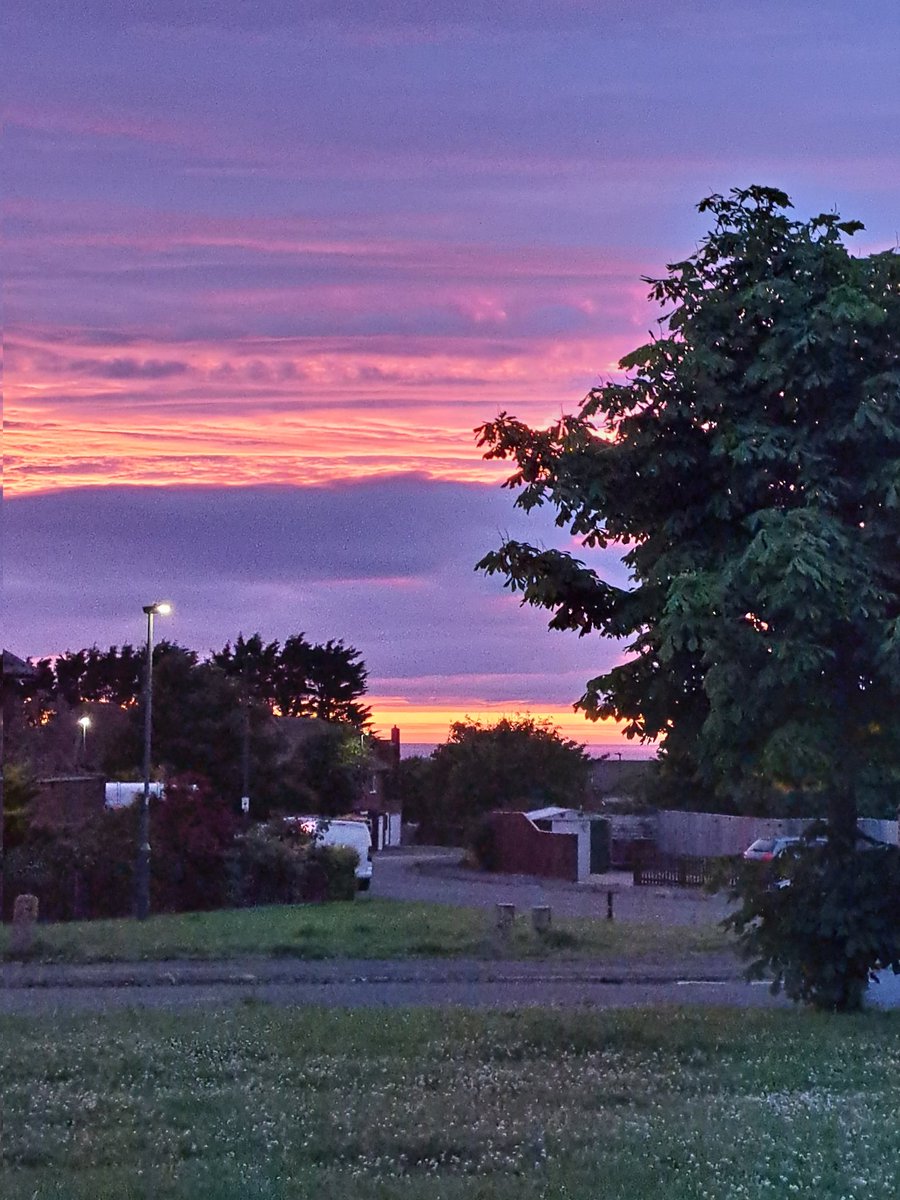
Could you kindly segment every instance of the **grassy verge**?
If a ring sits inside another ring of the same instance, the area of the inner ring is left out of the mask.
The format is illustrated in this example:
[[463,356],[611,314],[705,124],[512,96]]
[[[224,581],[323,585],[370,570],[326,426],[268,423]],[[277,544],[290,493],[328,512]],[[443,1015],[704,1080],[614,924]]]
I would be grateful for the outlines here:
[[[557,920],[548,934],[538,938],[522,915],[509,939],[500,945],[493,929],[493,912],[430,904],[374,899],[363,902],[249,909],[155,917],[141,923],[131,920],[103,920],[40,926],[31,958],[35,961],[85,962],[158,960],[172,958],[218,959],[249,955],[288,956],[315,959],[340,957],[389,958],[436,956],[511,957],[597,957],[640,961],[676,959],[724,951],[729,943],[717,926],[675,927],[589,919]],[[9,927],[0,929],[0,958],[8,957]]]
[[254,1005],[211,1014],[126,1013],[102,1017],[0,1020],[0,1077],[3,1081],[4,1129],[0,1158],[4,1200],[297,1200],[489,1200],[639,1200],[658,1195],[670,1200],[750,1200],[786,1196],[799,1200],[895,1200],[900,1191],[897,1127],[900,1014],[842,1018],[783,1013],[670,1010],[479,1015],[451,1010],[372,1012],[283,1011]]

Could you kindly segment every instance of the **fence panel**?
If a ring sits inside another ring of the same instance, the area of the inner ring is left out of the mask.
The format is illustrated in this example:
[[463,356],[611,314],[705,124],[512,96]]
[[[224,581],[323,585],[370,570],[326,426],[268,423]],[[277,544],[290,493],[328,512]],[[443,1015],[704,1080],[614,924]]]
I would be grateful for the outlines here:
[[635,863],[633,871],[634,886],[658,886],[702,888],[716,882],[727,884],[732,881],[731,859],[720,857],[695,857],[655,854],[644,856]]

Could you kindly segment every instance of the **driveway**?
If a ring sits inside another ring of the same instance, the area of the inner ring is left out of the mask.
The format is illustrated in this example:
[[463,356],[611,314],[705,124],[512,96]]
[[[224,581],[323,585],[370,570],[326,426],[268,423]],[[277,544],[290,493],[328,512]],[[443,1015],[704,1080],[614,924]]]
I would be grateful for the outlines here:
[[523,876],[494,875],[459,867],[462,851],[456,849],[419,847],[381,852],[376,856],[371,894],[385,898],[442,903],[464,907],[491,908],[498,903],[512,903],[523,912],[537,905],[549,905],[556,916],[605,918],[609,886],[615,888],[614,911],[616,920],[673,925],[708,925],[720,921],[729,909],[724,895],[707,895],[700,890],[633,886],[630,873],[614,872],[581,884]]

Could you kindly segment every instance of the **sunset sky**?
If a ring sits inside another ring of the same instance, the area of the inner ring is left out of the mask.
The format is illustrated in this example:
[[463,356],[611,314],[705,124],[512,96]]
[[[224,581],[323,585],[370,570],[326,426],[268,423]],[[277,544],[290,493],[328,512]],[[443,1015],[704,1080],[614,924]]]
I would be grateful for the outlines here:
[[4,527],[4,644],[22,656],[142,639],[142,603],[171,598],[176,612],[159,632],[205,653],[240,633],[344,639],[364,654],[378,728],[398,723],[407,742],[442,741],[453,718],[528,711],[553,716],[582,741],[622,749],[618,731],[571,714],[585,680],[618,661],[622,646],[547,632],[546,621],[471,569],[506,534],[572,548],[618,583],[626,580],[615,553],[582,553],[544,517],[525,519],[499,487],[505,468],[482,462],[471,431],[503,408],[539,425],[569,409],[654,327],[642,277],[691,252],[706,229],[694,206],[707,193],[760,182],[787,190],[802,217],[833,208],[866,224],[858,252],[896,246],[900,229],[900,10],[897,0],[628,0],[197,0],[6,0]]

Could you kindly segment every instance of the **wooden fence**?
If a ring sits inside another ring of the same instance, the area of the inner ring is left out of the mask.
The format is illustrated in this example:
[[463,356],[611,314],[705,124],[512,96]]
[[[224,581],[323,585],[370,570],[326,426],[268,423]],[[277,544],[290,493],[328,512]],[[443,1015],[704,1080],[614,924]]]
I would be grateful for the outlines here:
[[642,855],[635,861],[633,869],[633,881],[635,886],[659,886],[701,888],[717,883],[727,885],[733,881],[732,859],[717,857],[668,856],[656,853]]

